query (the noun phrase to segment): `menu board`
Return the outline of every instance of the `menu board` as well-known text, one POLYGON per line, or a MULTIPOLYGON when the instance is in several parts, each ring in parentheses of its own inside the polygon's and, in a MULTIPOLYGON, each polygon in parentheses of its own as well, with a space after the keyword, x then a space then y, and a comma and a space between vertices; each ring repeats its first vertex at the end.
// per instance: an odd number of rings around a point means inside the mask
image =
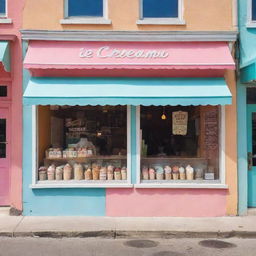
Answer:
POLYGON ((218 110, 219 109, 215 108, 205 112, 205 145, 206 157, 209 158, 218 157, 218 147, 219 141, 218 128, 218 110))
POLYGON ((187 134, 188 116, 188 112, 181 111, 177 111, 172 113, 172 131, 173 135, 185 135, 187 134))

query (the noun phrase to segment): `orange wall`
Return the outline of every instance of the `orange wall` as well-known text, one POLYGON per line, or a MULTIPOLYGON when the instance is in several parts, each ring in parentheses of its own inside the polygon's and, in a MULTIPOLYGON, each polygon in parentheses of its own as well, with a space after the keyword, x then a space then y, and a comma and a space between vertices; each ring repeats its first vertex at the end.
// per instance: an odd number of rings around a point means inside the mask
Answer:
POLYGON ((227 71, 225 78, 229 86, 229 88, 232 94, 232 105, 228 105, 225 107, 226 113, 225 111, 226 117, 226 157, 226 183, 229 187, 228 191, 227 202, 227 215, 237 215, 237 202, 238 198, 237 191, 237 134, 236 101, 236 86, 235 71, 227 71))
POLYGON ((109 17, 112 21, 112 25, 61 25, 59 20, 64 18, 64 0, 56 0, 52 1, 46 0, 27 0, 25 6, 23 14, 23 29, 46 30, 145 30, 166 31, 171 30, 175 31, 180 30, 216 31, 227 30, 232 30, 232 0, 184 0, 184 18, 186 22, 186 25, 153 25, 136 25, 136 21, 139 17, 139 0, 108 0, 108 9, 109 17))

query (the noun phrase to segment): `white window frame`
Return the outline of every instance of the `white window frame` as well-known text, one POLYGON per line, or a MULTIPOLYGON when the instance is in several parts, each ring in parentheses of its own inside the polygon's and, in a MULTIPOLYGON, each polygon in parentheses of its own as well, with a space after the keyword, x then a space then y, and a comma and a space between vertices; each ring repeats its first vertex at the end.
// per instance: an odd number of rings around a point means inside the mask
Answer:
POLYGON ((61 19, 59 23, 64 25, 67 24, 93 24, 97 25, 105 24, 105 25, 113 23, 108 18, 108 0, 102 0, 103 2, 103 16, 101 17, 96 17, 78 16, 68 16, 68 1, 70 0, 65 0, 64 3, 64 19, 61 19))
POLYGON ((178 0, 178 17, 172 18, 144 18, 143 15, 143 0, 139 0, 140 4, 139 9, 139 16, 140 16, 139 20, 136 21, 137 25, 184 25, 186 24, 183 18, 184 8, 184 0, 178 0))
POLYGON ((5 4, 6 6, 5 10, 5 14, 1 14, 0 12, 0 24, 10 24, 12 23, 12 19, 6 17, 8 17, 8 0, 5 0, 5 4))
POLYGON ((256 28, 256 20, 252 20, 252 0, 247 0, 247 22, 246 26, 249 28, 256 28))
POLYGON ((39 169, 38 162, 38 143, 39 139, 38 126, 38 106, 34 105, 32 107, 32 182, 30 188, 34 189, 51 188, 130 188, 134 186, 131 182, 132 169, 131 158, 131 107, 129 104, 127 107, 127 180, 100 181, 100 180, 95 181, 91 180, 89 181, 85 180, 81 180, 57 181, 56 180, 52 181, 38 181, 38 167, 39 169))
POLYGON ((156 180, 153 182, 141 181, 141 156, 140 133, 140 106, 138 106, 136 110, 136 125, 137 135, 136 142, 137 140, 136 150, 137 154, 136 155, 136 164, 137 162, 136 171, 136 179, 137 181, 134 187, 139 188, 193 188, 198 189, 202 188, 211 189, 227 189, 228 187, 226 184, 225 171, 226 167, 225 166, 225 106, 220 106, 219 109, 219 180, 209 181, 204 180, 200 181, 196 180, 190 181, 172 180, 168 181, 164 181, 164 182, 156 180))

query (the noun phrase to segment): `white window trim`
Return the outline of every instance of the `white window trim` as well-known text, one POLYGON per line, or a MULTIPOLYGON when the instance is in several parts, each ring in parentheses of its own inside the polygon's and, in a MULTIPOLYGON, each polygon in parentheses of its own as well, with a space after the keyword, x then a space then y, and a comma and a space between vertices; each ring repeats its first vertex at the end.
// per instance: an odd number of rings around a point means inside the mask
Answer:
POLYGON ((64 19, 61 19, 59 23, 64 25, 67 24, 91 24, 100 25, 105 24, 107 25, 112 23, 111 20, 108 19, 108 0, 103 0, 103 16, 101 17, 96 17, 78 16, 80 17, 74 16, 68 16, 68 0, 65 0, 64 5, 64 19))
POLYGON ((186 24, 183 18, 184 8, 184 1, 182 0, 178 0, 178 17, 172 18, 144 18, 143 15, 143 0, 139 0, 140 2, 139 10, 140 18, 136 23, 138 25, 184 25, 186 24))
POLYGON ((252 20, 252 0, 247 0, 247 22, 246 27, 249 28, 256 28, 256 20, 252 20))
POLYGON ((136 168, 136 175, 137 181, 134 187, 137 188, 182 188, 180 189, 189 188, 193 188, 198 189, 202 188, 209 189, 228 189, 228 186, 226 185, 225 172, 225 113, 225 106, 220 106, 219 121, 220 119, 219 126, 219 174, 220 180, 208 181, 204 180, 200 181, 197 180, 191 181, 186 180, 184 181, 179 180, 177 181, 172 180, 168 181, 156 181, 158 180, 142 182, 141 177, 141 168, 140 159, 141 155, 140 134, 140 105, 136 109, 136 123, 137 135, 136 142, 137 140, 136 151, 137 151, 136 158, 137 165, 136 168))
POLYGON ((8 0, 5 0, 6 8, 5 14, 0 14, 0 24, 12 24, 12 19, 6 17, 8 17, 8 0))
POLYGON ((56 181, 40 181, 37 179, 38 161, 38 146, 37 148, 38 142, 38 110, 37 106, 33 105, 32 108, 32 167, 32 182, 29 187, 33 189, 52 188, 126 188, 133 187, 133 184, 131 182, 132 165, 131 164, 131 107, 129 104, 127 107, 127 181, 118 180, 108 181, 104 181, 96 180, 98 181, 89 180, 91 181, 84 180, 56 181))

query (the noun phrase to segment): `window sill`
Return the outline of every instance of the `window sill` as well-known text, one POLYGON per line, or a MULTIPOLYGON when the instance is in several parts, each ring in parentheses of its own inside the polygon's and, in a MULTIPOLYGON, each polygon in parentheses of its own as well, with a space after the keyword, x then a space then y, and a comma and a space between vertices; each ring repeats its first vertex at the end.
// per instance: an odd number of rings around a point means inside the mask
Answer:
POLYGON ((147 18, 143 19, 137 20, 136 24, 139 25, 186 25, 185 21, 177 18, 147 18))
POLYGON ((256 21, 251 21, 247 23, 246 26, 248 28, 256 28, 256 21))
POLYGON ((54 188, 132 188, 133 184, 128 183, 121 180, 119 181, 103 181, 105 182, 99 181, 92 181, 94 180, 88 181, 83 180, 79 181, 78 180, 62 181, 58 181, 54 180, 56 181, 39 181, 35 184, 31 184, 29 188, 35 189, 54 188))
POLYGON ((12 19, 8 18, 0 18, 0 24, 12 24, 12 19))
POLYGON ((101 24, 109 25, 113 22, 112 21, 108 19, 103 18, 99 17, 101 18, 68 18, 62 19, 60 20, 60 24, 64 25, 73 24, 88 24, 103 25, 101 24))
POLYGON ((135 184, 134 187, 137 188, 177 188, 184 189, 188 188, 201 189, 228 189, 228 186, 225 184, 223 184, 218 181, 204 181, 206 180, 200 181, 196 180, 192 181, 188 180, 171 180, 169 181, 143 181, 139 184, 135 184))

